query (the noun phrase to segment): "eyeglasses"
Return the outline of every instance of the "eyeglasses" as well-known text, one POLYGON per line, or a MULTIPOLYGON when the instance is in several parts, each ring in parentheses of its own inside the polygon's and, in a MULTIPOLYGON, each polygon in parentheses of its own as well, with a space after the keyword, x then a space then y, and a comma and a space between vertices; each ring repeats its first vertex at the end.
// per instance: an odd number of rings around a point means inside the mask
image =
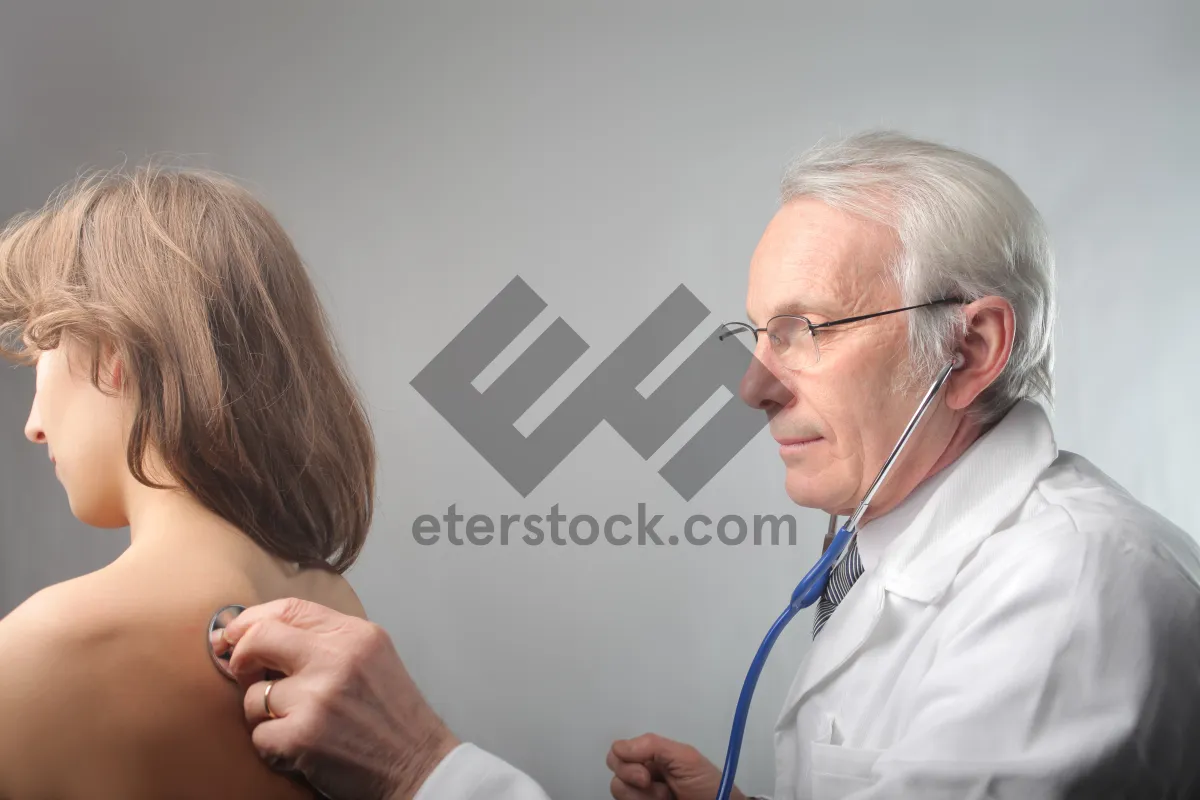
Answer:
POLYGON ((767 321, 765 327, 758 328, 743 322, 726 323, 718 338, 722 341, 730 336, 750 333, 757 344, 759 333, 766 333, 774 355, 786 369, 799 370, 814 366, 820 359, 820 350, 817 340, 817 331, 828 328, 919 308, 952 303, 959 304, 968 302, 957 298, 945 298, 926 303, 814 324, 805 317, 798 315, 778 315, 767 321))

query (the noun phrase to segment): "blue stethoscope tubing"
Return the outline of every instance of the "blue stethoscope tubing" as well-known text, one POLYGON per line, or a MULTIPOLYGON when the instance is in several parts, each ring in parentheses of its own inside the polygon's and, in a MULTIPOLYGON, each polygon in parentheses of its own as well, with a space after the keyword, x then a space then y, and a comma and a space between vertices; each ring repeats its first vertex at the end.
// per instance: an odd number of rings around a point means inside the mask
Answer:
MULTIPOLYGON (((751 664, 736 706, 722 778, 716 800, 729 800, 732 792, 749 710, 758 679, 776 639, 796 614, 816 602, 823 593, 834 568, 858 530, 858 526, 877 490, 885 478, 934 398, 953 370, 963 362, 960 355, 942 368, 879 473, 850 518, 837 532, 823 554, 795 588, 788 606, 775 622, 763 640, 751 664)), ((831 527, 837 518, 831 517, 831 527)))

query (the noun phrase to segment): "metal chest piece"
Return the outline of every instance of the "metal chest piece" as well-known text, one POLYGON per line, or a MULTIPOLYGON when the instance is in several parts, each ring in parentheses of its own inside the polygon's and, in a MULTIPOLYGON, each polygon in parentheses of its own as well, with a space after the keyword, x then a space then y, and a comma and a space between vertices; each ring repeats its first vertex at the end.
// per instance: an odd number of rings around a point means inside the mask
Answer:
POLYGON ((237 605, 228 605, 217 611, 211 619, 208 629, 208 647, 212 660, 222 675, 232 681, 237 681, 231 670, 229 664, 232 654, 232 646, 225 641, 222 634, 223 629, 227 627, 229 623, 245 610, 245 606, 237 605))

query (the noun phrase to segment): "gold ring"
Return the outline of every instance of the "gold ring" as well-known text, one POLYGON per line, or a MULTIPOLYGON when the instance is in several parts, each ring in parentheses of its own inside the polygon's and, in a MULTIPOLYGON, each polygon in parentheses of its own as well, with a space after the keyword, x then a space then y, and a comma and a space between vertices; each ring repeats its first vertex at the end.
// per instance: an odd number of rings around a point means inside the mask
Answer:
POLYGON ((275 680, 268 680, 264 695, 264 708, 269 718, 274 720, 278 718, 271 708, 269 700, 269 696, 275 683, 275 680))

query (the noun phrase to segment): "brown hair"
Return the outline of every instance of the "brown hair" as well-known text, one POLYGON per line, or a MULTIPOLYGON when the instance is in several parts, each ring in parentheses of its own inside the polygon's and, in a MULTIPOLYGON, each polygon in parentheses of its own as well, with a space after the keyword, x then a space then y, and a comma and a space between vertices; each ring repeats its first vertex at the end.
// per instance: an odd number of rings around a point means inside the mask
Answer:
POLYGON ((144 485, 157 486, 147 475, 144 460, 150 447, 178 484, 273 555, 308 566, 327 564, 341 573, 354 562, 363 545, 373 512, 376 456, 367 415, 335 347, 330 326, 295 246, 269 211, 231 179, 208 171, 147 166, 128 172, 92 173, 61 189, 42 209, 15 217, 0 234, 0 355, 28 364, 38 350, 54 349, 65 335, 92 348, 91 381, 100 389, 100 353, 109 351, 121 359, 129 376, 123 388, 137 409, 126 456, 132 474, 144 485))

